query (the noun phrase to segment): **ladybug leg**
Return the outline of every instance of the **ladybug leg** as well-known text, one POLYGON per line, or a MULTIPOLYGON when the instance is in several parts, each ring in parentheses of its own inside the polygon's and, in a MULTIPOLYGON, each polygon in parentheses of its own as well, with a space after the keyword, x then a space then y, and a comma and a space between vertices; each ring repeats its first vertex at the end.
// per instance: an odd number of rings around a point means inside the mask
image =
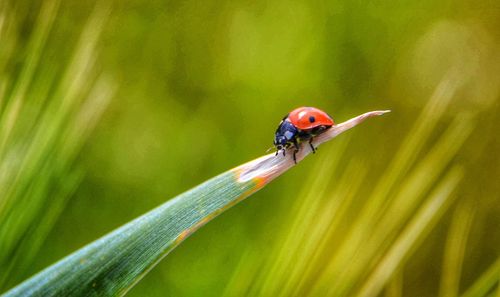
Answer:
POLYGON ((317 152, 316 151, 316 148, 314 147, 312 143, 313 139, 312 137, 309 141, 309 144, 313 153, 317 152))
POLYGON ((293 143, 295 148, 293 155, 293 159, 295 164, 297 164, 296 155, 297 152, 299 152, 299 146, 297 140, 298 139, 294 139, 293 143))

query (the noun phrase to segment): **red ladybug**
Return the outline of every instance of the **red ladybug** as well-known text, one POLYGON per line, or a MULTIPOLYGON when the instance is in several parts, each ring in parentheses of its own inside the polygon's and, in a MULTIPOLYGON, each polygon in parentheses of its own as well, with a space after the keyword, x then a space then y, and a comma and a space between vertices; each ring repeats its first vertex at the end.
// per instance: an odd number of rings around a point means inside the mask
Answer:
POLYGON ((328 114, 323 111, 313 107, 300 107, 290 112, 290 113, 282 119, 275 134, 274 144, 277 150, 276 155, 282 150, 285 156, 285 151, 293 145, 295 148, 293 158, 296 164, 296 154, 299 150, 299 142, 308 140, 313 153, 315 152, 315 147, 311 144, 314 137, 324 132, 335 124, 332 119, 328 114))

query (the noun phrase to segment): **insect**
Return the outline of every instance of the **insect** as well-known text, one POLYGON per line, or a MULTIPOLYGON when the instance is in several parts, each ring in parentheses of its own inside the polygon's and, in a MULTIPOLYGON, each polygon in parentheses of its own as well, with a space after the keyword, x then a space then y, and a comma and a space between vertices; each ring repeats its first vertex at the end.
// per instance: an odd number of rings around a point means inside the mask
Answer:
POLYGON ((274 144, 277 150, 276 155, 281 151, 283 152, 283 156, 285 156, 286 149, 290 148, 293 145, 295 149, 293 155, 293 159, 296 164, 296 154, 299 150, 299 143, 307 140, 314 154, 316 150, 312 143, 314 137, 324 132, 335 124, 332 119, 326 112, 313 107, 299 107, 292 111, 282 119, 275 133, 274 144))

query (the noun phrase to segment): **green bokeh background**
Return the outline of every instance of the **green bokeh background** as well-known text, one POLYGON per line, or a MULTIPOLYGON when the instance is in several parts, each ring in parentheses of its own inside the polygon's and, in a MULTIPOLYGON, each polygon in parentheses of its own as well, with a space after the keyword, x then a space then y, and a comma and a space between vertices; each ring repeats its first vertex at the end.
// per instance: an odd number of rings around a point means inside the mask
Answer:
MULTIPOLYGON (((499 102, 500 76, 500 5, 497 1, 336 1, 160 1, 127 0, 110 3, 97 49, 97 67, 117 83, 117 92, 80 153, 73 167, 85 169, 85 175, 42 247, 30 269, 19 275, 19 281, 152 208, 213 176, 261 155, 272 145, 274 131, 280 119, 290 110, 299 106, 315 106, 327 111, 337 123, 369 110, 392 109, 390 116, 368 122, 340 137, 350 138, 345 159, 358 158, 370 169, 362 192, 370 192, 370 180, 376 180, 391 159, 427 101, 449 69, 455 67, 465 77, 436 133, 435 139, 455 114, 466 111, 477 116, 477 127, 452 162, 464 166, 466 173, 458 191, 459 199, 472 199, 478 207, 465 258, 462 283, 465 288, 500 255, 500 182, 499 102)), ((271 250, 290 214, 291 205, 320 158, 316 155, 309 158, 272 184, 202 228, 169 255, 130 292, 128 296, 221 296, 244 251, 249 249, 265 254, 271 250)), ((448 214, 430 235, 405 268, 405 296, 432 296, 438 286, 443 245, 450 219, 448 214)), ((41 64, 62 67, 67 60, 88 18, 96 8, 94 1, 70 1, 62 1, 41 64)), ((10 1, 22 27, 19 33, 20 40, 27 39, 34 26, 41 1, 10 1)), ((320 148, 319 155, 336 145, 334 141, 320 148)))

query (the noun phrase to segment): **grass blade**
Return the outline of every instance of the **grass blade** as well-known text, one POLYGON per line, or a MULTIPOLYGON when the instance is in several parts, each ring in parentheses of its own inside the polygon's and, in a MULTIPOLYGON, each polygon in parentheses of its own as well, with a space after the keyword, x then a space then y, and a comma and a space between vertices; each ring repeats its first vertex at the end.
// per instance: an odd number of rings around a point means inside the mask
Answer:
POLYGON ((418 244, 432 228, 451 203, 453 196, 449 194, 455 189, 463 174, 462 170, 458 168, 453 168, 447 175, 428 200, 418 212, 385 256, 377 266, 375 270, 365 283, 357 296, 377 296, 387 282, 397 270, 401 267, 404 262, 402 260, 410 255, 416 248, 418 244))
MULTIPOLYGON (((132 221, 79 250, 39 273, 4 295, 6 296, 46 296, 105 295, 110 296, 123 295, 165 256, 192 233, 222 212, 253 193, 290 168, 295 165, 289 152, 286 156, 269 154, 228 171, 182 194, 144 215, 132 221)), ((376 111, 366 113, 333 127, 312 142, 316 146, 355 126, 370 117, 381 115, 388 111, 376 111)), ((302 146, 297 156, 298 162, 312 152, 307 144, 302 146)))
POLYGON ((35 20, 23 29, 22 13, 3 1, 0 5, 0 39, 4 45, 0 51, 0 243, 0 291, 4 291, 26 278, 26 274, 49 232, 81 180, 83 171, 75 165, 75 161, 93 129, 110 102, 115 90, 115 81, 92 62, 98 57, 99 46, 98 40, 109 11, 102 6, 98 6, 85 25, 76 45, 68 47, 68 58, 46 63, 53 49, 50 40, 57 36, 57 21, 60 15, 58 0, 43 1, 35 20), (26 39, 17 37, 20 31, 26 32, 26 39))
POLYGON ((494 286, 500 287, 499 285, 500 265, 500 257, 475 281, 475 282, 461 297, 468 297, 487 296, 489 292, 493 290, 494 286))
POLYGON ((442 269, 439 296, 444 297, 451 297, 458 296, 460 285, 460 280, 467 241, 475 213, 475 205, 469 201, 460 203, 455 211, 448 235, 444 252, 443 268, 442 269))

